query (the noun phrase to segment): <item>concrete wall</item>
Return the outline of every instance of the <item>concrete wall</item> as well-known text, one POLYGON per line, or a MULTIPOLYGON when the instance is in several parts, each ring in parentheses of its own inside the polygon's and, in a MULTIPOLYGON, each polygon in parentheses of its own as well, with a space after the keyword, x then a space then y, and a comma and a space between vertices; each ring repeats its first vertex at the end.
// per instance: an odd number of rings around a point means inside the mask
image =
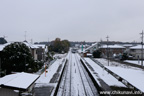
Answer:
POLYGON ((0 96, 19 96, 19 93, 18 93, 11 89, 4 88, 0 88, 0 96))

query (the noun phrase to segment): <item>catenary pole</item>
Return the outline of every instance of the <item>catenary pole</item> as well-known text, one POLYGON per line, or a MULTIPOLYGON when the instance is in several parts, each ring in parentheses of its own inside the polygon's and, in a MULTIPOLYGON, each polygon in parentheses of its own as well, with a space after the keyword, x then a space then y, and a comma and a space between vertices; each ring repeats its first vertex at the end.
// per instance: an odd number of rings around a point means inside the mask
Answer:
POLYGON ((142 47, 142 49, 141 52, 142 50, 141 55, 141 65, 143 68, 143 36, 144 34, 142 29, 142 33, 140 33, 142 36, 142 43, 141 41, 142 47))
POLYGON ((109 56, 108 47, 108 43, 109 39, 108 41, 109 37, 110 36, 105 37, 107 38, 107 55, 108 65, 109 67, 109 56))

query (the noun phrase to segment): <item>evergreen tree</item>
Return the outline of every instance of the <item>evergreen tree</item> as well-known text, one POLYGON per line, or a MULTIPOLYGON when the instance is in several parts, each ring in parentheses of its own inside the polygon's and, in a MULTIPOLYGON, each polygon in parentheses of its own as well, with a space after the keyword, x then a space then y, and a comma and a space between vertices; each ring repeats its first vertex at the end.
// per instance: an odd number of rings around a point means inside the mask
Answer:
POLYGON ((19 42, 14 42, 16 43, 11 43, 11 44, 6 46, 3 50, 3 60, 2 69, 5 70, 6 70, 7 74, 11 73, 12 71, 19 72, 26 71, 29 69, 27 68, 32 68, 32 70, 35 66, 34 60, 33 59, 29 48, 23 43, 19 42))
POLYGON ((128 55, 125 51, 125 53, 123 53, 121 60, 127 60, 128 59, 128 55))
POLYGON ((101 56, 101 51, 97 50, 93 52, 93 57, 96 58, 100 58, 101 56))

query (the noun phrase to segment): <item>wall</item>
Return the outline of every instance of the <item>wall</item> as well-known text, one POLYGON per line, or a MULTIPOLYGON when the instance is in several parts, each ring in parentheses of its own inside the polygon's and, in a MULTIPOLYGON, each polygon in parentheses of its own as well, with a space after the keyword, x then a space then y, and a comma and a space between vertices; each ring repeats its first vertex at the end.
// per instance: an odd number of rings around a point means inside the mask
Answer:
POLYGON ((19 93, 16 93, 13 89, 1 88, 0 89, 0 96, 19 96, 19 93))

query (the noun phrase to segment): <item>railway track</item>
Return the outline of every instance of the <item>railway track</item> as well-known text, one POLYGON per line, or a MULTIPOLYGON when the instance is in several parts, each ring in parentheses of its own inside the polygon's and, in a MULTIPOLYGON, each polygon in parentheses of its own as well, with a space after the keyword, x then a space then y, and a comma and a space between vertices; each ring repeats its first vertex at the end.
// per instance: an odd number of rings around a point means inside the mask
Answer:
POLYGON ((80 61, 80 58, 78 54, 74 54, 70 52, 69 51, 68 57, 68 61, 65 68, 62 79, 61 80, 59 90, 58 88, 57 96, 99 96, 99 95, 96 88, 95 87, 92 81, 87 72, 83 66, 80 61))
POLYGON ((83 85, 85 88, 86 96, 98 96, 98 92, 96 88, 93 83, 93 82, 89 76, 86 70, 80 61, 79 55, 76 55, 75 58, 77 62, 77 64, 79 67, 78 66, 80 74, 84 74, 80 76, 84 79, 81 79, 86 81, 88 82, 82 83, 85 85, 83 85), (82 77, 83 76, 85 77, 82 77))

